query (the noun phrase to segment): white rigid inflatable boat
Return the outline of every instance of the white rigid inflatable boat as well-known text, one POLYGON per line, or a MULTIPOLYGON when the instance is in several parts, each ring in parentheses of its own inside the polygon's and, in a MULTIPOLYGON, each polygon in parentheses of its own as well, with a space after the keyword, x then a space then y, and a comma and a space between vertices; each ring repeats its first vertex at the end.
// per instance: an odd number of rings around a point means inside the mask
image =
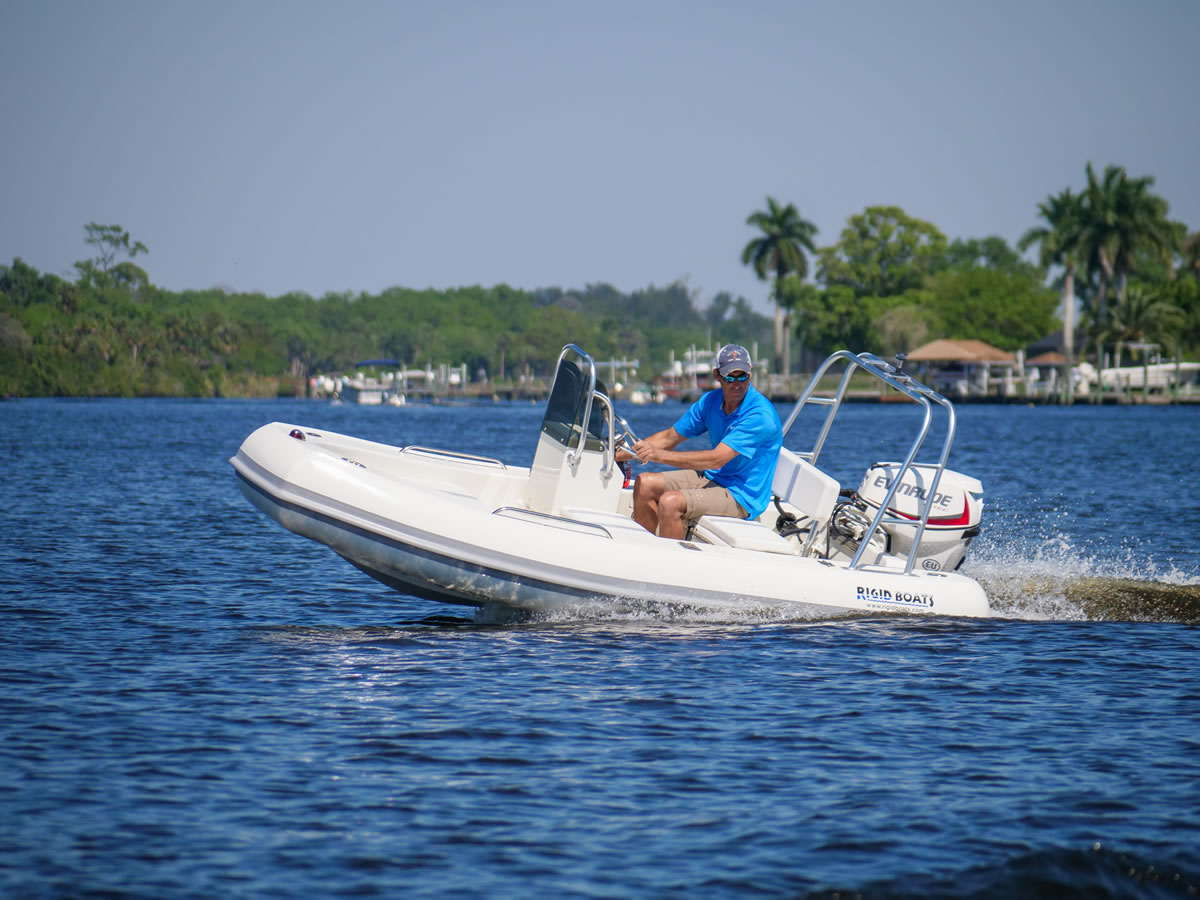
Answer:
POLYGON ((451 603, 541 612, 598 603, 614 609, 668 603, 696 607, 788 608, 814 617, 887 611, 978 617, 990 615, 986 594, 974 580, 956 572, 981 520, 982 488, 978 481, 945 468, 955 429, 953 405, 879 357, 839 350, 818 369, 784 425, 785 443, 774 478, 774 502, 757 521, 704 516, 683 541, 655 537, 631 520, 632 498, 615 451, 632 433, 598 383, 593 358, 572 344, 562 350, 532 465, 518 468, 497 460, 419 446, 396 447, 294 424, 268 423, 248 436, 231 461, 246 498, 287 529, 328 546, 372 577, 405 593, 451 603), (816 464, 855 371, 865 371, 924 410, 923 422, 904 460, 871 465, 856 490, 845 490, 816 464), (825 417, 813 447, 804 453, 786 449, 786 432, 807 408, 825 408, 825 417), (944 415, 945 440, 935 463, 916 463, 936 412, 944 415), (833 397, 814 394, 821 377, 843 372, 833 397))

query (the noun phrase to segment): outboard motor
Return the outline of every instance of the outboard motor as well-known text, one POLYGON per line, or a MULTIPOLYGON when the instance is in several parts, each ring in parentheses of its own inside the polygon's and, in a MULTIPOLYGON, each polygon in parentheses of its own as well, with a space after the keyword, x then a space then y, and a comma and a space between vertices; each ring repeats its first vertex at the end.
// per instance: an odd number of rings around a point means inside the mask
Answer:
MULTIPOLYGON (((914 464, 905 472, 888 508, 889 517, 908 521, 885 521, 880 528, 888 535, 888 554, 903 558, 907 558, 926 502, 933 504, 916 556, 915 566, 931 571, 951 571, 960 567, 971 540, 979 533, 983 504, 983 487, 977 479, 949 470, 944 470, 931 499, 928 492, 938 466, 914 464)), ((901 467, 901 463, 876 463, 869 468, 855 494, 869 522, 880 508, 891 484, 901 467)))

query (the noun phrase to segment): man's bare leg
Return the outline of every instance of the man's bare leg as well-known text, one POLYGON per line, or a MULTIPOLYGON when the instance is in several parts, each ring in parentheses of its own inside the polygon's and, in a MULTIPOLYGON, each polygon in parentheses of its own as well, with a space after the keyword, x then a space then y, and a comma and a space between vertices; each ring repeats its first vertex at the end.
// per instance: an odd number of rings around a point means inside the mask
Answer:
POLYGON ((687 498, 681 491, 667 491, 660 498, 657 506, 658 516, 658 536, 665 538, 684 540, 686 533, 685 516, 687 509, 687 498))
POLYGON ((665 490, 665 485, 662 473, 641 473, 634 483, 634 506, 633 519, 640 525, 651 533, 656 535, 659 523, 659 502, 665 490))

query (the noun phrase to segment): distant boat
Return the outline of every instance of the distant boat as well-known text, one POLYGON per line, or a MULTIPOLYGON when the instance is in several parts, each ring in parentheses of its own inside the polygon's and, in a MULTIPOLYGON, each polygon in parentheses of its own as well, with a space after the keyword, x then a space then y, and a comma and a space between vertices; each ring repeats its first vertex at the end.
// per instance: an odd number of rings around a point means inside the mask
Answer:
MULTIPOLYGON (((1167 390, 1177 386, 1184 388, 1193 387, 1200 381, 1200 362, 1170 362, 1145 365, 1135 365, 1100 369, 1099 378, 1102 388, 1111 389, 1140 390, 1147 386, 1151 390, 1167 390)), ((1096 380, 1096 370, 1089 363, 1080 366, 1086 381, 1093 384, 1096 380)))
POLYGON ((663 403, 665 398, 663 394, 655 387, 645 384, 638 383, 629 392, 629 398, 630 402, 636 405, 644 405, 654 403, 663 403))
MULTIPOLYGON (((378 379, 370 375, 358 374, 343 378, 341 386, 341 395, 345 401, 361 405, 399 405, 404 405, 403 394, 396 394, 394 376, 378 379), (398 403, 392 402, 392 398, 398 396, 402 397, 398 403)), ((401 364, 395 359, 373 359, 361 361, 355 364, 356 369, 382 366, 397 367, 401 364)))

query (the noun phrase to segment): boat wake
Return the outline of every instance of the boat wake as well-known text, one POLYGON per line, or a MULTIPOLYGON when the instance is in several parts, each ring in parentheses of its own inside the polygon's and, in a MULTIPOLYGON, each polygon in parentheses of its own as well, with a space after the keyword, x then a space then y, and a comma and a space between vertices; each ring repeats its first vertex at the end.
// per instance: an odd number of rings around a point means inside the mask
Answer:
POLYGON ((485 606, 475 613, 474 622, 480 625, 507 625, 572 626, 584 624, 601 624, 607 627, 662 628, 675 625, 692 626, 757 626, 790 623, 818 623, 857 617, 875 617, 861 612, 847 611, 840 612, 833 608, 751 603, 691 603, 684 597, 674 595, 658 600, 636 600, 613 598, 592 602, 582 602, 544 612, 523 612, 496 605, 485 606))
MULTIPOLYGON (((1028 542, 1006 546, 994 543, 972 554, 962 572, 978 581, 987 593, 994 615, 1002 618, 1035 621, 1154 622, 1200 625, 1200 576, 1170 568, 1160 569, 1145 559, 1092 558, 1071 548, 1067 541, 1057 540, 1032 548, 1028 542)), ((697 627, 744 628, 783 625, 818 625, 867 619, 909 619, 910 613, 857 612, 826 607, 740 602, 698 604, 678 595, 665 595, 658 600, 607 598, 603 601, 583 602, 544 612, 526 612, 495 604, 454 614, 436 614, 391 622, 386 626, 350 628, 295 627, 271 630, 280 638, 307 644, 375 642, 431 630, 522 627, 573 627, 598 625, 607 628, 662 631, 679 625, 692 634, 697 627)))
POLYGON ((992 579, 978 577, 988 594, 994 609, 999 615, 1013 618, 1103 621, 1153 622, 1200 624, 1200 584, 1177 584, 1102 576, 1047 576, 992 579))
MULTIPOLYGON (((1006 546, 994 543, 972 554, 962 572, 978 581, 986 592, 996 617, 1037 621, 1096 621, 1200 624, 1200 576, 1170 567, 1161 568, 1136 553, 1124 558, 1093 558, 1073 548, 1065 539, 1054 539, 1032 548, 1028 542, 1006 546)), ((906 618, 909 614, 837 612, 827 608, 782 605, 692 604, 686 598, 664 596, 660 601, 582 603, 550 613, 519 613, 499 607, 486 607, 475 613, 474 622, 481 625, 568 625, 588 623, 671 626, 678 625, 754 626, 801 623, 817 624, 866 618, 906 618)))
POLYGON ((849 889, 825 890, 806 895, 814 900, 851 896, 861 897, 1002 898, 1021 896, 1053 896, 1124 898, 1136 899, 1196 896, 1200 887, 1195 858, 1187 853, 1173 857, 1151 858, 1136 852, 1109 848, 1096 843, 1088 849, 1054 848, 1036 850, 1003 862, 971 868, 948 876, 910 876, 849 889))
POLYGON ((992 545, 971 556, 962 572, 977 580, 985 590, 995 614, 1003 617, 1036 620, 1153 622, 1200 624, 1200 578, 1194 573, 1182 572, 1172 566, 1160 567, 1150 559, 1133 554, 1123 557, 1094 558, 1075 548, 1064 538, 1055 538, 1035 547, 992 545))

